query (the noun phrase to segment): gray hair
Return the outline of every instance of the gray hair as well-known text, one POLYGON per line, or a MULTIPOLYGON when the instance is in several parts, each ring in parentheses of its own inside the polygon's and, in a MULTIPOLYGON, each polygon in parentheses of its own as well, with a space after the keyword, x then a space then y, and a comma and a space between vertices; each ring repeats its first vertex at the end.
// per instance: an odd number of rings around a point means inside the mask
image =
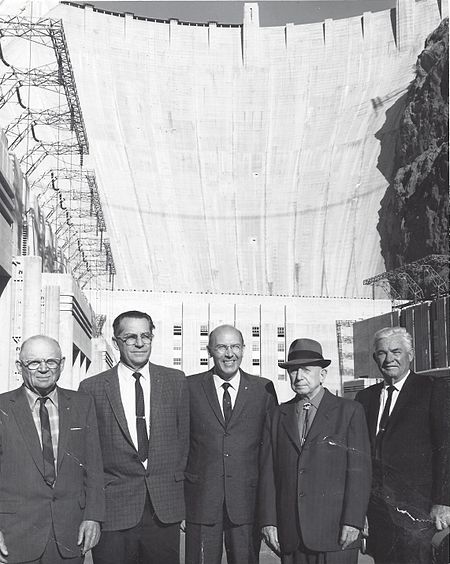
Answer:
POLYGON ((384 338, 388 338, 393 336, 397 336, 401 337, 407 347, 408 352, 409 351, 413 350, 413 340, 411 334, 403 327, 396 326, 394 327, 386 327, 379 330, 375 333, 373 340, 374 349, 378 341, 384 338))

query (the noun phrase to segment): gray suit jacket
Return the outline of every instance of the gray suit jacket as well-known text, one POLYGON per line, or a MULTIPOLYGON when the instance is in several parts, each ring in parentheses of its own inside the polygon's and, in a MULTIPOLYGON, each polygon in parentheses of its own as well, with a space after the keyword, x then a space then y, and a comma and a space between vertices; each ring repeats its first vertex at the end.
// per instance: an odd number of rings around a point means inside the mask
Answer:
POLYGON ((81 382, 80 389, 88 393, 94 398, 97 414, 104 468, 104 482, 106 498, 106 515, 102 530, 111 531, 125 529, 137 525, 142 515, 146 496, 148 491, 158 519, 165 523, 174 523, 184 519, 184 507, 183 484, 188 447, 189 429, 189 403, 186 380, 181 371, 149 363, 151 388, 150 397, 150 424, 148 465, 147 470, 141 463, 129 432, 120 394, 117 366, 111 369, 81 382))
POLYGON ((191 436, 185 486, 187 520, 194 523, 211 524, 222 518, 223 504, 225 500, 228 515, 234 524, 252 523, 255 519, 257 489, 259 477, 259 456, 264 426, 267 418, 277 403, 275 391, 272 382, 264 378, 253 376, 241 371, 241 381, 231 419, 226 428, 213 381, 213 372, 210 371, 187 377, 190 395, 190 412, 191 436))
POLYGON ((10 564, 37 559, 43 552, 53 525, 59 548, 65 558, 80 556, 80 547, 76 545, 79 527, 82 520, 102 521, 104 517, 104 500, 102 464, 94 405, 90 397, 75 391, 58 388, 59 420, 59 431, 57 477, 53 489, 44 482, 43 456, 39 438, 25 393, 22 387, 0 395, 0 529, 3 533, 9 553, 8 560, 10 564))

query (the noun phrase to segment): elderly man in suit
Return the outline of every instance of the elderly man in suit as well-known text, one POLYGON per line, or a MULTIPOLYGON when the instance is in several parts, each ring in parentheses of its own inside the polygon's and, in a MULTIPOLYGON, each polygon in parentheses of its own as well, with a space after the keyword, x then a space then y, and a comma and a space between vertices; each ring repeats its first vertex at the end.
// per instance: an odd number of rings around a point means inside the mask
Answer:
POLYGON ((368 513, 369 534, 368 547, 377 564, 430 564, 432 560, 431 538, 436 531, 450 526, 450 417, 449 384, 443 380, 433 382, 430 378, 416 374, 409 369, 414 356, 411 336, 403 327, 385 327, 374 335, 374 357, 384 381, 359 392, 356 399, 363 405, 368 423, 373 459, 373 481, 368 513))
POLYGON ((250 375, 240 369, 244 348, 242 333, 232 326, 223 325, 213 330, 209 337, 208 351, 214 362, 214 366, 210 371, 187 377, 190 396, 190 448, 186 473, 186 564, 220 564, 224 541, 228 564, 255 564, 258 560, 260 536, 255 534, 256 496, 259 474, 259 454, 265 420, 276 404, 276 394, 272 383, 266 379, 250 375))
POLYGON ((359 535, 364 526, 365 515, 369 497, 371 476, 369 440, 363 411, 357 402, 334 396, 322 386, 330 360, 323 358, 321 344, 311 339, 297 339, 289 346, 288 361, 279 365, 288 370, 292 388, 296 395, 292 400, 279 406, 265 434, 263 453, 263 468, 260 492, 260 522, 265 540, 277 553, 281 553, 283 564, 357 564, 359 535))
POLYGON ((120 353, 120 362, 113 368, 83 381, 79 387, 90 394, 95 400, 103 458, 106 501, 106 516, 102 528, 102 539, 93 554, 95 564, 176 564, 179 560, 179 523, 184 517, 184 499, 183 484, 188 446, 189 420, 189 400, 185 376, 181 371, 149 363, 154 326, 150 315, 137 311, 129 311, 118 315, 113 324, 113 343, 120 353))
POLYGON ((24 341, 16 364, 23 377, 24 386, 0 395, 0 562, 38 564, 78 564, 83 561, 85 553, 97 543, 100 535, 100 522, 104 517, 103 473, 94 403, 88 395, 56 386, 65 362, 58 342, 44 335, 36 335, 24 341))

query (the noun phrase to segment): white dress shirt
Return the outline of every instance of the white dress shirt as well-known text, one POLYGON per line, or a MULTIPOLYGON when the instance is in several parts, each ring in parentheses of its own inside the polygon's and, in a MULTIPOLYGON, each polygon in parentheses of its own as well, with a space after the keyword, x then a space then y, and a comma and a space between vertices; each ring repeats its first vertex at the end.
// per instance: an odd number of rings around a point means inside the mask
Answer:
MULTIPOLYGON (((405 377, 399 381, 391 384, 395 386, 396 390, 393 391, 389 413, 390 416, 396 403, 400 392, 410 373, 410 371, 408 371, 405 377)), ((379 428, 380 422, 388 396, 388 392, 387 389, 389 385, 385 381, 380 396, 380 405, 378 414, 377 427, 377 433, 379 432, 379 428)))
MULTIPOLYGON (((148 435, 149 433, 150 409, 150 375, 148 363, 139 370, 134 370, 119 362, 118 367, 118 373, 121 399, 128 427, 134 446, 138 448, 136 417, 135 384, 136 380, 133 375, 134 372, 138 372, 142 375, 139 380, 143 390, 145 410, 145 417, 148 435)), ((147 460, 144 464, 145 468, 147 465, 147 460)))
POLYGON ((224 380, 216 374, 213 375, 214 383, 220 407, 223 415, 223 396, 225 391, 223 387, 222 387, 225 382, 230 384, 228 391, 230 395, 232 408, 234 408, 235 403, 237 395, 239 388, 241 376, 239 370, 230 380, 224 380))

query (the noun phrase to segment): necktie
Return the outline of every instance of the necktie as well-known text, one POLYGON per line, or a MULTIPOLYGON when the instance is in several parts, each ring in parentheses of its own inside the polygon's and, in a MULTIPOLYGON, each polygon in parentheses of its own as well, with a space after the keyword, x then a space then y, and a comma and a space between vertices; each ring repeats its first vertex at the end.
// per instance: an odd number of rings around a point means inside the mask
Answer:
POLYGON ((223 397, 223 411, 225 422, 226 426, 227 425, 230 419, 232 414, 232 410, 231 397, 228 388, 232 385, 228 383, 223 383, 222 386, 224 390, 223 397))
POLYGON ((393 392, 397 390, 395 386, 391 385, 387 387, 388 398, 387 398, 380 421, 379 428, 376 438, 375 444, 376 450, 376 458, 381 458, 381 446, 384 433, 385 433, 389 418, 393 392))
POLYGON ((310 402, 306 401, 303 405, 302 412, 302 416, 303 420, 301 436, 301 446, 303 446, 306 440, 307 435, 309 428, 308 430, 309 416, 309 411, 311 407, 312 404, 310 402))
POLYGON ((145 407, 143 390, 140 381, 142 374, 136 371, 133 375, 135 379, 135 403, 136 423, 138 446, 138 451, 139 457, 142 462, 146 462, 148 455, 149 441, 145 417, 145 407))
POLYGON ((54 456, 51 432, 49 416, 47 408, 45 404, 49 397, 39 397, 40 404, 39 411, 41 426, 42 449, 43 453, 44 473, 44 479, 47 484, 52 487, 56 478, 54 456))

